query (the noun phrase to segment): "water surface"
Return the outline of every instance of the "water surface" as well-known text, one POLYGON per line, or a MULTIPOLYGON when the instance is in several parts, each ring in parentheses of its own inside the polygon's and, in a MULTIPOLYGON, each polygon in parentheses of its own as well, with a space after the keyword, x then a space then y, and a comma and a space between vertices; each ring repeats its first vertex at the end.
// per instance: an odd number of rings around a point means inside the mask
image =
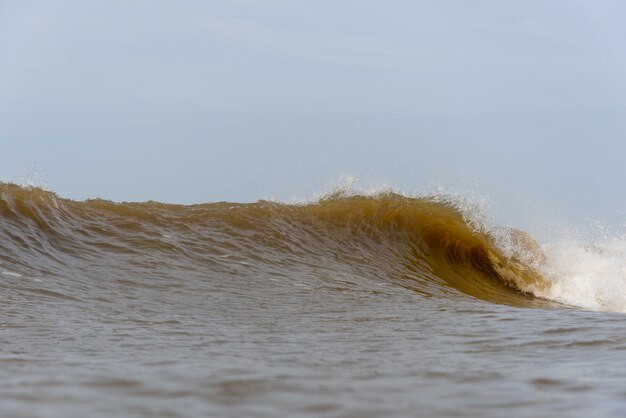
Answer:
MULTIPOLYGON (((506 229, 484 229, 458 203, 439 197, 408 197, 390 193, 367 196, 336 194, 308 204, 295 205, 267 202, 248 204, 217 203, 187 206, 154 203, 120 204, 99 200, 73 202, 44 191, 0 184, 0 415, 15 417, 151 416, 354 417, 402 416, 461 417, 623 416, 626 412, 625 366, 626 332, 623 314, 588 310, 562 304, 568 290, 536 243, 523 232, 506 229)), ((617 302, 591 289, 594 304, 615 308, 617 302)))

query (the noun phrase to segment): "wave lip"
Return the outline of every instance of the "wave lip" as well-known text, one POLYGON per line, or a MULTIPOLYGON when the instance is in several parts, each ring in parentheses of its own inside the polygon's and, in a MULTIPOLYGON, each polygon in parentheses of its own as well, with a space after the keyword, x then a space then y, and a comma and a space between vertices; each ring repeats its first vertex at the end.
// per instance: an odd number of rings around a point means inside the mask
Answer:
MULTIPOLYGON (((270 277, 291 280, 295 277, 307 277, 310 282, 327 288, 372 287, 381 282, 412 290, 429 297, 453 298, 468 295, 490 302, 529 307, 555 306, 549 300, 594 309, 625 310, 626 300, 611 298, 612 294, 623 294, 624 282, 605 282, 599 294, 598 282, 577 273, 598 262, 597 255, 623 255, 621 244, 569 256, 581 261, 573 266, 556 246, 540 246, 525 232, 509 228, 490 228, 466 210, 463 201, 443 196, 409 196, 388 192, 366 195, 338 192, 305 204, 291 204, 262 201, 250 204, 212 203, 197 205, 178 205, 155 203, 115 203, 103 200, 72 201, 40 189, 0 183, 0 253, 3 271, 26 276, 56 277, 56 288, 43 290, 69 295, 77 284, 72 282, 80 269, 81 287, 102 283, 102 277, 117 277, 122 273, 144 287, 175 286, 172 278, 192 274, 202 277, 270 277), (585 296, 592 295, 593 304, 585 296)), ((626 276, 624 264, 613 264, 610 273, 626 276)), ((18 281, 20 277, 3 274, 6 279, 18 281)), ((121 283, 118 277, 110 283, 121 283)))

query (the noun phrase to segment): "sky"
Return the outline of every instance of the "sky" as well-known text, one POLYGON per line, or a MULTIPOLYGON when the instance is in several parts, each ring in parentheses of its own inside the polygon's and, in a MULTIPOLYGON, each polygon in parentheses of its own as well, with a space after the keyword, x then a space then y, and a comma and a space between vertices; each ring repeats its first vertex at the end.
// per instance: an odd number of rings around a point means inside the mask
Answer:
POLYGON ((312 197, 351 177, 364 189, 387 185, 405 193, 423 192, 437 188, 487 200, 500 221, 525 226, 559 218, 575 223, 591 219, 612 224, 623 223, 626 212, 626 165, 626 2, 566 0, 400 1, 340 0, 326 1, 236 0, 218 1, 0 1, 0 180, 40 183, 64 197, 79 199, 98 197, 121 201, 153 200, 182 203, 271 199, 291 200, 312 197))

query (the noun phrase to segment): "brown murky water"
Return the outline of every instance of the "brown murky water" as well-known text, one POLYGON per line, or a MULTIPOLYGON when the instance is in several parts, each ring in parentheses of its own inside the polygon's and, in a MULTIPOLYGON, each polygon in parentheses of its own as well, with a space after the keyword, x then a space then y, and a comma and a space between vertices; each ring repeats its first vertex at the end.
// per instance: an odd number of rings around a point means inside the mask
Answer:
POLYGON ((532 296, 547 286, 531 256, 536 253, 532 239, 518 240, 527 252, 503 251, 494 233, 476 227, 454 203, 438 198, 412 198, 391 194, 372 196, 334 195, 304 206, 270 203, 179 206, 154 203, 119 204, 103 201, 72 202, 43 191, 2 184, 0 196, 0 417, 158 416, 295 417, 375 417, 379 416, 486 417, 623 416, 626 412, 626 326, 623 314, 585 311, 532 296))

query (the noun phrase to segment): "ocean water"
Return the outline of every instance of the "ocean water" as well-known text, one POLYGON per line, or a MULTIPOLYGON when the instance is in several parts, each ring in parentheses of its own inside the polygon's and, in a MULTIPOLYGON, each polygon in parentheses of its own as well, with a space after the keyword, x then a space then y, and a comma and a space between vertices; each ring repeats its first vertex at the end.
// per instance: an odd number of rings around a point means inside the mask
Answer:
POLYGON ((261 201, 253 204, 217 203, 186 206, 155 203, 115 203, 103 200, 71 201, 40 189, 0 183, 0 417, 207 417, 406 417, 583 417, 626 416, 626 295, 626 244, 623 237, 607 237, 597 242, 559 241, 538 243, 524 231, 489 226, 461 200, 443 196, 409 196, 388 192, 365 195, 340 191, 309 203, 291 204, 261 201))

